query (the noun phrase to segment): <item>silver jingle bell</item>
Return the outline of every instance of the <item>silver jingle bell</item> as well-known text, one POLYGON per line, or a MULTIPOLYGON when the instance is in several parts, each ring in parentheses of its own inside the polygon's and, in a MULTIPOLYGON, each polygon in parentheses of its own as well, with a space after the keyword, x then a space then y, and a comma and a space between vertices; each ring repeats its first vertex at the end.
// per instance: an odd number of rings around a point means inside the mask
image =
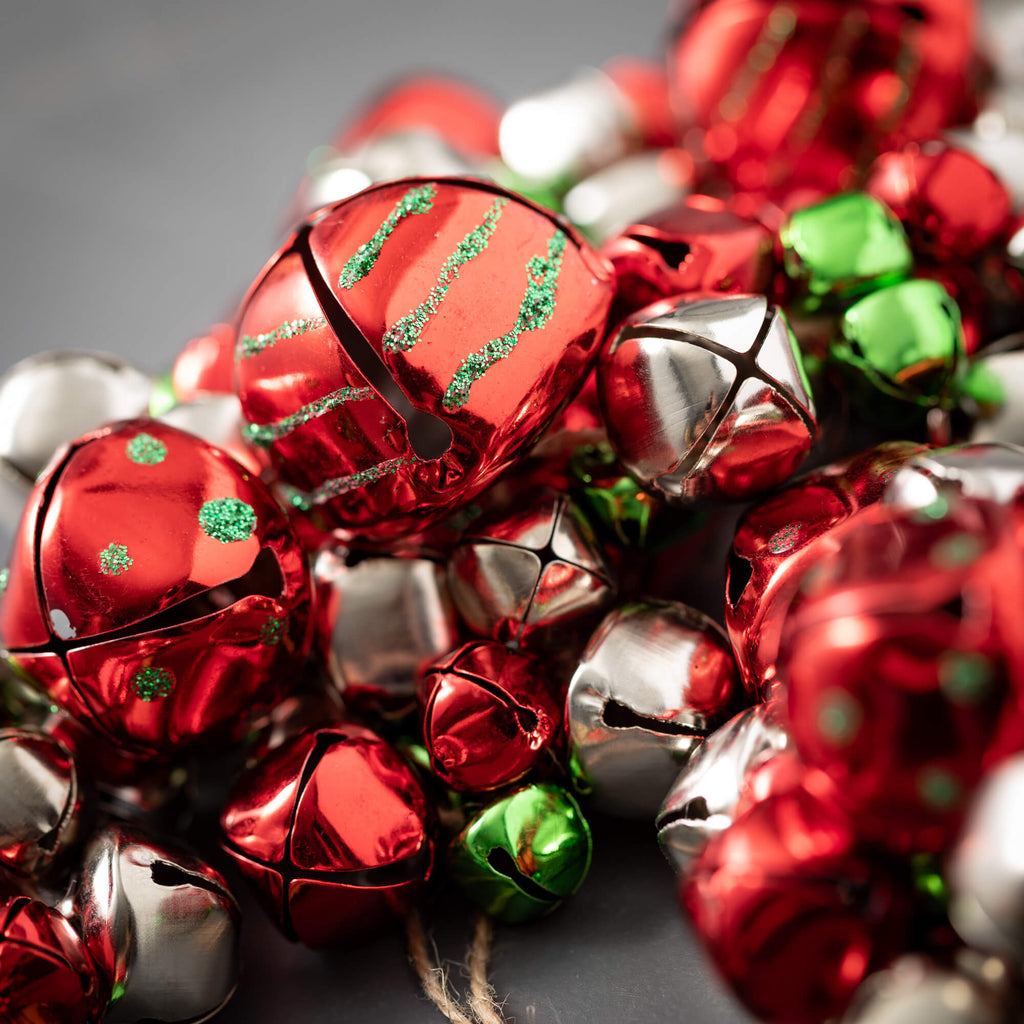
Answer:
POLYGON ((350 704, 382 704, 391 710, 415 700, 418 669, 458 646, 456 622, 443 568, 425 558, 369 557, 349 567, 344 550, 325 548, 319 553, 313 567, 319 593, 323 596, 330 630, 326 658, 332 680, 350 704))
POLYGON ((527 644, 531 633, 603 610, 614 596, 614 579, 591 532, 569 498, 548 495, 524 511, 478 526, 454 548, 448 567, 449 588, 457 610, 470 628, 479 634, 508 642, 527 644))
POLYGON ((647 601, 628 604, 608 614, 592 637, 568 688, 566 716, 573 761, 582 788, 589 791, 595 808, 620 817, 653 819, 679 770, 699 747, 705 736, 735 712, 740 684, 728 641, 719 626, 700 612, 675 602, 647 601))
POLYGON ((1020 811, 1024 797, 1024 755, 1017 755, 994 770, 978 790, 960 837, 949 860, 948 877, 951 893, 949 916, 954 928, 967 944, 982 951, 1011 956, 1019 962, 1024 956, 1024 856, 1024 816, 1020 811))
POLYGON ((1015 1019, 1007 989, 1001 985, 1006 973, 1005 966, 993 957, 978 963, 976 972, 941 966, 919 956, 904 956, 885 970, 870 975, 859 987, 851 1005, 842 1019, 842 1024, 1008 1024, 1015 1019))
POLYGON ((82 871, 69 899, 71 913, 77 918, 88 950, 110 982, 114 995, 104 1024, 134 1024, 139 1021, 159 1021, 163 1024, 198 1024, 217 1013, 234 993, 238 977, 240 911, 222 876, 193 856, 149 839, 137 831, 121 826, 110 826, 97 833, 86 848, 82 871))
POLYGON ((47 352, 19 361, 0 378, 0 525, 13 531, 19 520, 29 491, 60 446, 105 423, 144 415, 148 408, 152 380, 114 356, 82 352, 47 352))
MULTIPOLYGON (((982 351, 976 358, 976 363, 999 381, 1003 399, 997 408, 985 411, 985 415, 974 423, 970 436, 971 443, 1004 443, 1024 445, 1024 348, 1015 347, 991 352, 982 351)), ((1014 339, 1005 339, 1009 343, 1018 342, 1024 345, 1024 336, 1018 336, 1014 339)), ((1002 347, 1002 341, 996 344, 1002 347)))
POLYGON ((1024 448, 1004 443, 986 443, 955 446, 914 456, 894 473, 887 486, 883 502, 907 510, 923 510, 935 507, 937 503, 960 497, 1002 504, 1012 503, 1018 495, 1024 494, 1024 448))
POLYGON ((597 379, 602 410, 610 441, 622 462, 647 489, 678 505, 702 498, 743 499, 780 484, 792 474, 807 456, 816 434, 815 410, 797 346, 784 314, 760 295, 701 296, 655 302, 627 319, 601 357, 597 379))
POLYGON ((35 878, 46 874, 74 842, 80 823, 82 804, 77 771, 71 755, 58 741, 42 732, 23 729, 2 729, 0 736, 0 867, 24 877, 35 878))
POLYGON ((775 702, 747 708, 708 736, 683 768, 669 792, 656 819, 659 841, 662 851, 678 873, 685 872, 710 839, 731 825, 745 782, 752 772, 774 756, 787 748, 788 735, 781 722, 775 702))

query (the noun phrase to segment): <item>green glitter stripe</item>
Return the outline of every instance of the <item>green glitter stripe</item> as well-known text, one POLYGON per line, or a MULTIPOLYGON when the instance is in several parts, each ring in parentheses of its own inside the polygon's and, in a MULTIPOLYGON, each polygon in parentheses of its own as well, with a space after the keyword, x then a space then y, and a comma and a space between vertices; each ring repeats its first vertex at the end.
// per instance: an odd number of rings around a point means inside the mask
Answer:
POLYGON ((373 483, 405 466, 411 465, 418 461, 415 456, 403 456, 390 459, 349 475, 328 480, 311 492, 303 492, 294 488, 286 488, 291 504, 298 509, 304 511, 325 503, 333 498, 369 483, 373 483))
POLYGON ((473 228, 458 244, 455 250, 445 261, 435 284, 424 301, 412 311, 399 319, 385 333, 382 340, 382 346, 385 351, 408 351, 417 343, 423 330, 446 297, 453 281, 458 277, 460 268, 477 256, 484 252, 500 218, 502 209, 510 201, 505 197, 499 197, 484 216, 482 223, 473 228))
POLYGON ((371 238, 365 243, 348 259, 338 279, 338 287, 348 290, 370 273, 376 263, 384 244, 393 232, 398 223, 409 216, 425 213, 432 208, 432 202, 437 192, 437 186, 431 183, 410 189, 398 202, 371 238))
POLYGON ((279 341, 302 335, 310 331, 319 329, 326 326, 327 321, 323 316, 305 319, 293 319, 285 322, 269 332, 259 334, 255 336, 243 335, 239 338, 236 348, 236 358, 241 359, 250 358, 273 346, 279 341))
POLYGON ((246 440, 257 445, 268 446, 286 436, 301 426, 348 402, 362 400, 374 397, 376 392, 370 387, 345 387, 303 406, 295 413, 268 424, 247 423, 243 432, 246 440))
POLYGON ((100 570, 104 575, 117 576, 122 575, 134 564, 134 560, 129 556, 127 547, 113 542, 99 554, 100 570))
POLYGON ((517 317, 510 331, 498 338, 487 342, 480 350, 467 357, 455 372, 442 400, 443 407, 451 412, 459 409, 468 399, 472 385, 484 375, 491 366, 510 355, 522 334, 544 328, 555 310, 557 287, 567 236, 557 229, 548 243, 546 257, 534 256, 527 263, 526 270, 528 281, 517 317))

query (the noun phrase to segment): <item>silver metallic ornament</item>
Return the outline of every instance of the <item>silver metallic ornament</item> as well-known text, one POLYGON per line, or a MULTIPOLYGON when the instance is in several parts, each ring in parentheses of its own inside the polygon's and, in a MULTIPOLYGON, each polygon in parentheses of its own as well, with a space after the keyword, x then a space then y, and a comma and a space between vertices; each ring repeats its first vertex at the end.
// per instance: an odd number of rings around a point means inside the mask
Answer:
POLYGON ((112 985, 114 995, 105 1022, 109 1024, 134 1024, 139 1021, 158 1021, 164 1024, 200 1024, 224 1007, 238 983, 240 911, 221 875, 189 854, 150 840, 135 830, 112 825, 97 833, 87 846, 81 874, 69 898, 71 912, 77 917, 87 948, 112 985))
POLYGON ((888 483, 883 500, 886 504, 909 510, 923 510, 958 497, 1004 504, 1012 503, 1018 494, 1024 493, 1024 448, 1004 443, 986 443, 956 446, 929 452, 915 456, 897 470, 888 483))
POLYGON ((971 443, 994 443, 999 442, 1024 446, 1024 346, 1024 335, 1004 340, 1015 347, 1003 347, 1004 341, 998 342, 999 349, 991 351, 984 350, 975 357, 975 363, 998 381, 1003 400, 995 408, 983 410, 983 416, 976 421, 971 431, 970 438, 971 443))
POLYGON ((760 295, 704 296, 658 302, 629 317, 602 355, 598 375, 599 396, 609 438, 620 459, 646 488, 677 505, 702 498, 742 499, 784 482, 804 460, 816 435, 815 412, 800 355, 784 314, 760 295))
POLYGON ((391 707, 414 701, 417 670, 459 645, 455 619, 443 568, 428 559, 371 557, 349 566, 344 550, 323 549, 314 563, 314 575, 325 605, 325 618, 329 628, 327 660, 331 676, 348 703, 384 704, 391 707))
POLYGON ((1007 973, 1004 963, 994 958, 980 958, 975 955, 971 959, 977 961, 973 970, 939 965, 920 956, 904 956, 887 969, 870 975, 860 986, 849 1009, 842 1019, 842 1024, 1007 1024, 1020 1018, 1012 1014, 1013 1006, 1005 983, 1007 973))
POLYGON ((950 922, 964 941, 978 950, 1024 959, 1024 816, 1020 813, 1024 800, 1024 755, 1017 755, 997 768, 986 778, 976 795, 959 840, 950 857, 947 876, 951 891, 950 922))
POLYGON ((607 615, 592 637, 568 688, 566 717, 574 765, 596 808, 623 817, 653 819, 679 770, 697 750, 706 736, 735 712, 740 688, 736 669, 724 631, 703 614, 676 602, 645 601, 626 605, 607 615))
POLYGON ((570 500, 549 494, 522 511, 482 524, 475 524, 453 552, 448 567, 449 588, 455 605, 465 622, 479 634, 508 642, 527 643, 531 634, 603 609, 614 595, 615 583, 592 533, 570 500))
POLYGON ((35 878, 44 874, 63 856, 74 841, 79 828, 82 804, 77 771, 72 757, 58 741, 39 731, 23 729, 2 729, 0 733, 0 867, 25 877, 35 878))
POLYGON ((0 378, 0 524, 13 531, 20 518, 27 494, 60 446, 105 423, 145 415, 149 404, 151 379, 114 356, 83 352, 47 352, 19 361, 0 378))
POLYGON ((743 711, 709 735, 685 765, 669 792, 656 819, 659 842, 664 853, 677 872, 685 872, 711 838, 731 825, 745 781, 753 771, 788 746, 788 735, 781 722, 777 704, 756 704, 743 711))

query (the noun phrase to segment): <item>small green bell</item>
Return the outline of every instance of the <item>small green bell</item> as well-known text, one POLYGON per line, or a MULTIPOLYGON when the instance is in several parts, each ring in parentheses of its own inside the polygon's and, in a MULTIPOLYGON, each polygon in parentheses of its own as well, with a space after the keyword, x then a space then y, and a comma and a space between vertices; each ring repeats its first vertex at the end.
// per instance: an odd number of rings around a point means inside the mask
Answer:
POLYGON ((520 923, 533 920, 551 911, 580 887, 589 869, 592 847, 590 830, 574 798, 566 791, 552 784, 532 784, 491 803, 474 817, 453 841, 449 852, 452 875, 470 898, 503 923, 520 923))

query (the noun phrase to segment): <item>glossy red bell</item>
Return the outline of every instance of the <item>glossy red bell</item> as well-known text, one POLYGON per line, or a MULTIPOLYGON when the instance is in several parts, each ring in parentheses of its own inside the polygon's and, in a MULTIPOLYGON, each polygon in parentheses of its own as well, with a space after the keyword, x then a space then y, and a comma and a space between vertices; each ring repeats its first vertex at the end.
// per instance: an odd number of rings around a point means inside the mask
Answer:
POLYGON ((424 696, 424 739, 434 771, 444 782, 456 790, 488 790, 517 781, 544 759, 561 728, 562 706, 540 660, 493 641, 478 641, 464 646, 426 672, 420 689, 424 696))
POLYGON ((176 358, 172 369, 171 380, 175 398, 180 402, 191 402, 205 394, 234 394, 234 354, 235 328, 229 323, 216 323, 205 333, 190 340, 176 358))
POLYGON ((834 549, 811 568, 785 628, 777 674, 787 687, 789 725, 801 758, 829 774, 861 833, 896 850, 941 850, 955 836, 972 791, 987 767, 1024 746, 1024 684, 1018 596, 1024 591, 1024 557, 999 507, 960 499, 944 514, 944 505, 917 515, 876 504, 836 531, 834 549))
POLYGON ((34 491, 15 542, 6 591, 0 601, 0 631, 13 663, 64 709, 112 742, 138 754, 173 753, 202 740, 241 736, 254 717, 287 692, 306 653, 310 590, 307 562, 289 522, 263 485, 216 447, 156 421, 137 420, 104 428, 69 445, 34 491))
POLYGON ((314 948, 347 940, 407 912, 433 868, 435 846, 431 834, 432 811, 410 768, 395 750, 367 728, 346 724, 305 733, 278 747, 234 785, 221 816, 224 847, 286 935, 314 948))
POLYGON ((77 934, 60 914, 38 901, 24 897, 17 897, 0 904, 0 1019, 11 1024, 98 1024, 106 1009, 110 986, 99 978, 96 967, 77 934))
POLYGON ((551 213, 493 185, 468 179, 410 180, 371 188, 317 215, 303 226, 258 279, 243 307, 236 355, 239 392, 251 442, 266 448, 297 509, 316 510, 334 525, 377 537, 401 535, 426 524, 478 493, 537 439, 581 384, 597 352, 613 291, 613 275, 607 263, 551 213))

